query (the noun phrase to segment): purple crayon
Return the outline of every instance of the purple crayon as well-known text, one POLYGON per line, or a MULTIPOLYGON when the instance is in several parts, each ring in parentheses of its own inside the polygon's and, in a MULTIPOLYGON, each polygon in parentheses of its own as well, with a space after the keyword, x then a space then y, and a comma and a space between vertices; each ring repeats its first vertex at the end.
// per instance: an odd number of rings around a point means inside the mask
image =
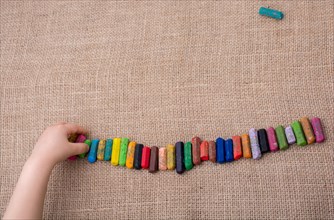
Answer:
POLYGON ((296 139, 291 126, 289 126, 285 128, 285 134, 289 145, 294 144, 296 143, 296 139))
POLYGON ((258 140, 257 131, 255 128, 251 128, 249 131, 249 135, 251 144, 251 148, 252 154, 253 159, 260 159, 262 155, 261 152, 258 140))
POLYGON ((325 138, 322 127, 321 123, 320 118, 314 117, 316 118, 312 118, 311 121, 312 127, 316 137, 316 142, 319 143, 323 142, 325 139, 325 138))

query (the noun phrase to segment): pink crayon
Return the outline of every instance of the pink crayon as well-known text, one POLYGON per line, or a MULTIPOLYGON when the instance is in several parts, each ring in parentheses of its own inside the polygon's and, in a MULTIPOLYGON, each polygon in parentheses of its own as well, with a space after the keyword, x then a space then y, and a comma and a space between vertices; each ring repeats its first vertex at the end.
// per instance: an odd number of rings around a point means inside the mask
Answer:
POLYGON ((311 119, 311 121, 312 127, 316 137, 316 142, 319 143, 323 142, 325 139, 325 138, 322 127, 321 123, 320 118, 315 117, 311 119))
MULTIPOLYGON (((82 134, 80 134, 77 138, 75 142, 76 143, 84 143, 85 139, 86 141, 86 136, 82 134)), ((76 160, 77 156, 75 155, 68 158, 70 160, 76 160)))
POLYGON ((269 127, 267 130, 267 133, 269 145, 270 151, 273 152, 277 151, 279 149, 274 128, 273 127, 269 127))

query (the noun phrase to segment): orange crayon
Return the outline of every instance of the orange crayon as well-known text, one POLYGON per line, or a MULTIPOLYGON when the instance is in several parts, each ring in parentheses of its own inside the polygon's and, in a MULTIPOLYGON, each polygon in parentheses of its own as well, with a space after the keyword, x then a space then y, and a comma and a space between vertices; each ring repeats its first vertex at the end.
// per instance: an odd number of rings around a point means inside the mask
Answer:
POLYGON ((246 158, 252 158, 251 149, 250 143, 250 139, 248 134, 243 134, 242 136, 241 134, 242 145, 243 157, 246 158))

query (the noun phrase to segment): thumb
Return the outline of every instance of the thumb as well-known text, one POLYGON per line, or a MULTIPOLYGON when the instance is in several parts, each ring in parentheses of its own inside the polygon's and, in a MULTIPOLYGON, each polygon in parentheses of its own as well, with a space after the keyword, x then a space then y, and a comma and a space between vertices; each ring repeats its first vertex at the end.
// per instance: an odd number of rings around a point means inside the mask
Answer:
POLYGON ((77 155, 88 152, 89 148, 89 146, 87 144, 83 143, 70 143, 71 153, 71 155, 77 155))

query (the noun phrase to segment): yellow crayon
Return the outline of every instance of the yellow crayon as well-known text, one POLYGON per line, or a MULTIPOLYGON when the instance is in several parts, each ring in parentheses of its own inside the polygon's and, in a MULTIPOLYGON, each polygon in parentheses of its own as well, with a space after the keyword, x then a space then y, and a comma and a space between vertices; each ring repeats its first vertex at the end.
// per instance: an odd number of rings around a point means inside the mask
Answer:
POLYGON ((112 151, 112 155, 111 164, 115 166, 117 166, 119 164, 120 148, 121 139, 119 138, 114 138, 113 142, 112 151))
POLYGON ((133 167, 134 160, 134 156, 136 143, 137 142, 131 141, 128 146, 127 154, 126 163, 126 167, 130 169, 134 168, 133 167))
POLYGON ((175 146, 174 146, 170 144, 168 144, 167 147, 167 169, 170 170, 174 170, 176 165, 175 150, 175 146))
POLYGON ((99 142, 97 154, 97 160, 104 160, 104 154, 106 142, 105 140, 100 140, 99 142))

